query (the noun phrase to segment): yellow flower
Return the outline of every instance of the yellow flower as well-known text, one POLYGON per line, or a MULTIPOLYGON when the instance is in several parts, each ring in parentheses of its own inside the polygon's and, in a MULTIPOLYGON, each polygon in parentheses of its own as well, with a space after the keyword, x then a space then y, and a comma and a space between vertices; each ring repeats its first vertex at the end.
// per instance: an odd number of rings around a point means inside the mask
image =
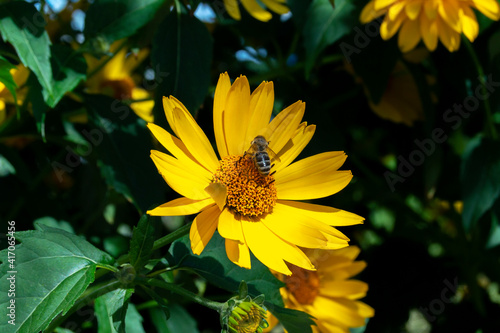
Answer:
MULTIPOLYGON (((258 2, 255 0, 241 0, 242 5, 248 12, 252 16, 256 19, 262 21, 267 22, 272 18, 272 14, 268 11, 261 7, 260 3, 264 4, 268 8, 272 11, 276 13, 281 15, 289 12, 289 8, 285 6, 286 0, 261 0, 258 2)), ((231 17, 236 20, 240 20, 241 16, 238 4, 238 0, 224 0, 224 4, 226 9, 231 17)))
MULTIPOLYGON (((147 50, 143 49, 136 55, 127 55, 127 48, 122 48, 117 52, 118 47, 123 41, 117 41, 111 45, 110 51, 116 54, 110 59, 106 56, 98 60, 87 54, 84 55, 88 65, 88 73, 92 73, 97 69, 99 70, 87 80, 88 93, 96 93, 105 94, 121 100, 129 99, 134 100, 141 100, 149 98, 151 96, 145 89, 138 87, 132 78, 132 73, 135 69, 145 58, 148 54, 147 50)), ((148 122, 153 122, 153 114, 154 100, 133 102, 130 106, 135 113, 141 118, 148 122)))
POLYGON ((399 29, 398 44, 402 52, 407 52, 413 49, 421 39, 430 51, 434 51, 437 46, 438 38, 450 52, 458 50, 462 32, 472 43, 477 36, 479 31, 477 20, 472 8, 476 9, 489 18, 496 21, 500 19, 500 6, 496 0, 372 0, 363 9, 360 19, 362 23, 367 23, 383 15, 386 15, 380 27, 380 35, 385 41, 392 37, 399 29))
MULTIPOLYGON (((354 261, 360 251, 355 245, 343 249, 331 251, 317 250, 307 250, 306 252, 317 267, 317 271, 307 271, 299 267, 290 265, 293 274, 291 276, 275 275, 287 285, 279 290, 285 303, 285 307, 306 312, 315 318, 316 327, 312 326, 313 332, 330 333, 348 333, 350 328, 365 326, 365 319, 374 316, 374 309, 358 300, 366 295, 369 286, 364 282, 349 279, 363 270, 367 264, 362 261, 354 261)), ((277 319, 271 315, 268 319, 271 328, 277 324, 277 319)))
MULTIPOLYGON (((15 68, 11 68, 10 72, 17 87, 16 92, 17 104, 21 106, 26 96, 27 90, 22 88, 26 82, 30 72, 24 65, 20 64, 15 68)), ((0 124, 6 120, 7 116, 7 105, 15 103, 14 99, 11 93, 4 84, 0 81, 0 124)))
POLYGON ((173 156, 152 150, 151 156, 160 173, 171 188, 185 196, 163 204, 147 213, 151 215, 164 216, 194 214, 200 212, 194 220, 190 232, 191 247, 194 254, 200 254, 208 243, 216 229, 225 240, 226 252, 229 259, 241 267, 250 268, 250 251, 265 265, 284 274, 292 274, 284 261, 306 269, 314 270, 314 266, 303 252, 297 247, 335 249, 347 246, 348 238, 332 226, 342 226, 362 223, 362 217, 342 210, 293 200, 309 200, 329 196, 341 190, 350 182, 353 174, 349 171, 337 171, 347 158, 343 151, 327 152, 310 157, 291 164, 311 139, 316 127, 301 121, 305 110, 305 103, 298 101, 281 112, 270 122, 274 101, 273 82, 264 82, 251 94, 248 80, 244 75, 237 78, 232 85, 226 72, 220 76, 215 92, 213 114, 215 137, 220 159, 216 155, 209 141, 195 120, 181 102, 171 96, 163 99, 164 110, 169 124, 176 136, 151 123, 147 125, 156 138, 173 156), (259 135, 263 135, 269 143, 269 148, 279 155, 271 172, 267 177, 260 174, 250 156, 244 154, 250 147, 252 140, 259 135))

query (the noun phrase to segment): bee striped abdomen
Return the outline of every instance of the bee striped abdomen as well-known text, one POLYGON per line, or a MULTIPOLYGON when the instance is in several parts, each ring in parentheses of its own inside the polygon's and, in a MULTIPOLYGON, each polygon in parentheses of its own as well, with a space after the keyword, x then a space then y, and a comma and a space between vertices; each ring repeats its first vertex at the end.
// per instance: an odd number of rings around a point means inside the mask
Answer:
POLYGON ((255 164, 258 170, 261 175, 265 176, 269 175, 272 166, 271 164, 271 160, 267 152, 259 152, 255 154, 254 159, 255 164))

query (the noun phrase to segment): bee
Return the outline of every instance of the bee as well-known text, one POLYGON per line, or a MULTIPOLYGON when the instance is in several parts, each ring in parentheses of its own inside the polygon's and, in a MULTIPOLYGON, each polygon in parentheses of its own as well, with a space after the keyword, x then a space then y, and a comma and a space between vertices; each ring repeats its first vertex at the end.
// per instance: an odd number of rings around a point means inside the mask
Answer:
POLYGON ((270 173, 270 171, 274 164, 270 164, 275 160, 279 160, 275 153, 269 148, 269 143, 263 136, 259 135, 252 140, 249 150, 245 152, 243 156, 250 155, 254 162, 255 166, 259 173, 263 176, 268 176, 270 173))

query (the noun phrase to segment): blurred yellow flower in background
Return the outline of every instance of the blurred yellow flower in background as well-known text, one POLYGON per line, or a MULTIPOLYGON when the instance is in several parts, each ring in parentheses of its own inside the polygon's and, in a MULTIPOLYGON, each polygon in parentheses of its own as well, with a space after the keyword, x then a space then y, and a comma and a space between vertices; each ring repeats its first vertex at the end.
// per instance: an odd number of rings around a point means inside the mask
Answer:
POLYGON ((229 259, 241 267, 250 268, 250 250, 263 264, 276 271, 288 275, 292 273, 284 261, 312 271, 315 267, 299 247, 334 249, 346 247, 349 239, 332 226, 344 226, 362 223, 363 217, 335 208, 296 201, 320 198, 340 192, 350 181, 353 174, 349 171, 338 171, 347 157, 343 151, 326 152, 291 163, 309 142, 315 132, 315 126, 301 121, 305 111, 305 103, 298 101, 282 111, 270 122, 274 101, 274 88, 272 82, 262 82, 251 95, 248 79, 242 75, 231 84, 228 74, 224 73, 220 77, 215 92, 213 114, 215 137, 220 159, 216 155, 207 137, 183 104, 172 96, 163 100, 164 110, 169 124, 176 136, 151 123, 147 125, 156 138, 172 155, 153 150, 150 155, 168 185, 183 196, 149 211, 149 215, 164 216, 198 214, 191 227, 190 237, 192 252, 199 255, 212 237, 216 229, 225 240, 226 253, 229 259), (251 157, 244 155, 257 135, 263 135, 268 142, 269 148, 279 156, 269 175, 262 175, 251 157))
POLYGON ((106 56, 97 59, 88 54, 84 54, 88 67, 88 73, 92 74, 87 81, 88 92, 108 95, 121 100, 132 100, 130 106, 136 114, 147 122, 153 122, 153 114, 154 100, 148 100, 151 96, 149 92, 142 88, 137 86, 136 82, 133 78, 133 72, 142 62, 148 55, 149 51, 145 49, 141 49, 137 54, 128 54, 127 49, 122 47, 118 50, 123 41, 117 41, 111 45, 110 50, 114 55, 110 57, 106 56))
POLYGON ((458 50, 462 32, 472 43, 478 35, 479 27, 476 16, 472 8, 476 9, 489 18, 496 21, 500 19, 500 6, 496 0, 476 0, 472 1, 454 0, 371 0, 364 8, 360 17, 361 23, 368 23, 381 16, 386 15, 380 27, 381 37, 385 40, 391 39, 399 29, 398 44, 402 52, 407 52, 415 48, 421 39, 431 52, 436 49, 438 40, 451 52, 458 50))
MULTIPOLYGON (((360 252, 359 248, 353 245, 343 249, 330 251, 320 250, 310 250, 305 251, 317 269, 316 271, 307 271, 299 267, 289 265, 293 275, 287 276, 278 273, 274 273, 285 285, 280 291, 285 303, 285 307, 306 312, 315 318, 314 320, 317 326, 312 326, 313 332, 318 333, 349 333, 349 329, 364 326, 366 318, 374 317, 374 309, 368 305, 358 300, 366 295, 368 284, 362 281, 349 279, 363 270, 366 266, 365 261, 354 261, 360 252)), ((278 323, 277 319, 268 313, 269 331, 278 323)))
MULTIPOLYGON (((15 68, 11 68, 10 72, 17 87, 16 92, 17 104, 21 106, 26 97, 27 90, 22 88, 25 84, 30 72, 24 65, 20 64, 15 68)), ((15 102, 14 98, 9 90, 1 81, 0 83, 0 123, 3 123, 6 119, 8 115, 7 110, 8 112, 7 106, 10 104, 14 104, 15 102)))
MULTIPOLYGON (((268 11, 261 7, 261 3, 269 9, 274 12, 281 15, 290 12, 286 4, 286 0, 261 0, 258 2, 255 0, 240 0, 243 6, 250 15, 256 19, 262 21, 267 22, 272 18, 272 14, 268 11)), ((228 13, 233 19, 237 20, 241 20, 241 15, 238 3, 238 0, 224 0, 224 4, 226 9, 228 13)))

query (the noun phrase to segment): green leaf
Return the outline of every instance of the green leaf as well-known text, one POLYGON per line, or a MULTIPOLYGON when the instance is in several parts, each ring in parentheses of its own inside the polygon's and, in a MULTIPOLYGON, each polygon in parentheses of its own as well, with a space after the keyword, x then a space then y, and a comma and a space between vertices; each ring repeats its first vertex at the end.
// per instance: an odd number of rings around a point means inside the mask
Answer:
POLYGON ((237 294, 239 290, 239 285, 242 280, 247 282, 249 294, 254 297, 264 293, 266 301, 279 306, 283 306, 283 302, 279 290, 284 285, 271 274, 268 268, 259 261, 252 254, 251 261, 251 269, 246 269, 238 266, 230 261, 227 257, 224 238, 222 238, 216 231, 207 245, 201 255, 194 255, 191 250, 190 246, 189 235, 175 241, 169 250, 177 264, 183 267, 188 267, 194 270, 208 281, 221 288, 237 294))
POLYGON ((500 145, 498 141, 494 141, 486 138, 478 138, 471 141, 467 147, 462 160, 461 171, 462 192, 463 204, 462 222, 465 230, 468 231, 472 229, 477 221, 482 217, 485 212, 489 210, 500 195, 500 145))
POLYGON ((95 312, 98 323, 98 332, 121 333, 125 333, 125 318, 130 297, 134 293, 134 289, 117 289, 98 297, 95 301, 95 312))
POLYGON ((316 59, 321 52, 328 46, 332 44, 351 31, 353 26, 357 24, 356 7, 352 0, 340 0, 335 2, 336 5, 334 9, 329 0, 314 0, 306 13, 306 19, 303 32, 304 38, 304 46, 306 50, 306 74, 310 73, 316 59))
POLYGON ((48 102, 49 107, 54 107, 64 95, 65 93, 73 90, 78 84, 78 83, 86 78, 87 65, 83 55, 75 52, 70 47, 58 44, 52 47, 52 59, 51 59, 53 71, 54 83, 54 96, 48 102))
MULTIPOLYGON (((210 67, 212 59, 213 40, 205 25, 196 18, 188 15, 172 12, 162 22, 154 39, 152 51, 152 58, 153 66, 161 79, 158 83, 156 105, 160 107, 162 96, 172 95, 182 102, 193 115, 205 99, 210 83, 210 67)), ((155 112, 155 119, 165 119, 164 112, 155 112)))
POLYGON ((164 202, 163 191, 167 186, 159 174, 149 156, 152 145, 151 135, 145 127, 144 122, 130 108, 119 101, 110 97, 98 95, 89 95, 84 97, 89 109, 89 121, 92 127, 88 133, 84 134, 90 142, 92 151, 96 150, 98 154, 98 163, 102 174, 108 185, 123 195, 136 206, 141 213, 148 209, 152 206, 164 202))
POLYGON ((170 314, 170 318, 167 319, 163 311, 158 308, 154 308, 150 310, 151 319, 158 333, 166 333, 187 332, 198 333, 197 323, 195 319, 181 306, 174 303, 169 304, 170 314))
POLYGON ((11 68, 12 69, 17 67, 11 64, 11 63, 1 56, 0 57, 0 82, 3 83, 12 95, 14 99, 16 106, 17 104, 17 96, 16 92, 17 84, 16 84, 12 75, 10 72, 11 68))
POLYGON ((304 312, 296 310, 285 308, 271 304, 270 305, 266 300, 265 305, 270 312, 274 315, 289 333, 308 333, 312 332, 311 325, 315 325, 314 321, 312 320, 312 316, 304 312))
POLYGON ((27 98, 32 104, 33 111, 33 115, 35 119, 38 132, 42 135, 43 140, 45 141, 45 123, 46 113, 48 109, 48 106, 44 100, 42 93, 42 88, 40 84, 33 74, 30 74, 27 81, 27 85, 29 88, 27 98))
POLYGON ((128 310, 125 319, 125 328, 126 326, 125 332, 141 333, 145 333, 145 331, 142 324, 143 320, 142 316, 140 314, 137 310, 134 304, 129 304, 128 310))
POLYGON ((37 77, 43 89, 42 93, 45 101, 51 104, 55 97, 55 93, 53 83, 52 70, 50 60, 50 40, 45 28, 45 21, 42 14, 36 10, 35 5, 25 2, 12 2, 0 5, 0 31, 4 40, 10 42, 16 50, 19 57, 24 65, 31 69, 37 77))
POLYGON ((151 20, 158 9, 165 0, 145 0, 141 1, 131 0, 123 0, 119 1, 113 0, 98 0, 91 5, 86 15, 84 32, 87 40, 99 36, 103 37, 110 43, 116 40, 130 36, 151 20))
POLYGON ((500 245, 500 199, 497 199, 493 206, 492 213, 491 215, 492 219, 491 227, 487 243, 486 245, 486 249, 490 249, 500 245))
POLYGON ((6 312, 10 300, 15 300, 15 326, 8 324, 7 320, 1 320, 0 325, 0 331, 5 333, 16 332, 23 332, 30 333, 42 330, 60 313, 66 313, 93 280, 95 271, 98 265, 112 264, 113 260, 109 255, 96 248, 84 239, 60 229, 53 228, 37 223, 38 230, 19 232, 15 234, 17 240, 22 243, 16 246, 14 251, 7 249, 0 251, 0 292, 2 296, 0 304, 2 318, 8 318, 6 312), (11 297, 6 297, 12 286, 7 277, 15 276, 15 295, 11 297), (16 262, 9 261, 9 255, 12 259, 12 252, 16 262))
POLYGON ((141 217, 136 228, 134 226, 132 238, 130 242, 130 251, 129 253, 131 266, 132 264, 137 271, 144 266, 147 262, 151 255, 155 238, 154 235, 155 228, 152 224, 153 220, 149 217, 150 216, 146 214, 141 217))

